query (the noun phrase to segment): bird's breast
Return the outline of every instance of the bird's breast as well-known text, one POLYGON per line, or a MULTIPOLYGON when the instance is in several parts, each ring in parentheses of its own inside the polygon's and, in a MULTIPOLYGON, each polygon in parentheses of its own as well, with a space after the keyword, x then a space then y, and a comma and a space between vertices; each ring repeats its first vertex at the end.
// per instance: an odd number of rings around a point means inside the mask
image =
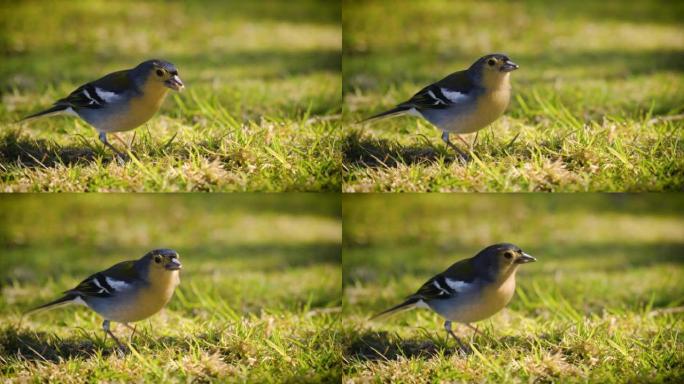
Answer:
POLYGON ((446 131, 461 134, 468 133, 472 133, 484 128, 499 118, 505 112, 510 100, 510 88, 506 87, 484 92, 478 96, 476 100, 470 108, 459 111, 449 118, 444 120, 442 124, 437 124, 440 128, 446 131))
POLYGON ((144 287, 142 287, 132 293, 89 302, 88 305, 106 319, 124 323, 139 321, 149 317, 160 311, 170 300, 179 282, 179 275, 177 271, 167 274, 168 281, 155 281, 144 287))
POLYGON ((487 284, 475 292, 460 295, 448 300, 436 300, 430 305, 435 311, 448 320, 463 323, 470 323, 486 319, 494 315, 506 306, 510 301, 515 291, 515 274, 513 274, 501 284, 487 284))
POLYGON ((123 131, 133 129, 143 124, 153 117, 155 113, 159 110, 166 96, 167 92, 163 92, 157 94, 134 97, 131 101, 128 107, 128 113, 123 113, 117 117, 118 128, 117 131, 123 131))
POLYGON ((158 89, 147 92, 140 95, 133 96, 128 100, 122 102, 115 105, 111 105, 104 109, 98 110, 97 114, 91 113, 89 118, 83 118, 99 131, 104 132, 118 132, 131 130, 138 127, 148 121, 160 108, 167 94, 167 89, 158 89))

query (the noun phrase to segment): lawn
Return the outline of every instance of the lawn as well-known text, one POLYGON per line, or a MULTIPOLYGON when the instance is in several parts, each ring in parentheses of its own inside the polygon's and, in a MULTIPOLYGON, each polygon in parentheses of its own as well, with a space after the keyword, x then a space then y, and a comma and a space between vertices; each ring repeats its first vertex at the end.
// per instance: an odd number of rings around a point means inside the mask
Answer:
POLYGON ((396 382, 413 383, 436 382, 682 382, 684 378, 684 242, 684 198, 677 194, 633 195, 424 195, 348 195, 343 198, 343 314, 344 382, 396 382), (384 321, 369 321, 369 316, 400 302, 434 274, 442 271, 457 260, 472 256, 485 246, 502 241, 513 242, 539 261, 523 266, 518 273, 516 294, 506 309, 477 325, 486 336, 477 335, 464 326, 455 326, 455 333, 472 345, 473 353, 466 356, 457 353, 455 342, 446 339, 441 317, 423 308, 395 315, 384 321))
MULTIPOLYGON (((341 105, 341 34, 339 2, 331 1, 298 0, 294 2, 256 1, 147 2, 101 1, 3 2, 0 12, 0 191, 339 191, 341 184, 341 136, 339 128, 341 105), (158 114, 136 130, 121 134, 135 159, 121 166, 97 139, 96 130, 74 117, 54 117, 16 124, 19 118, 46 108, 79 86, 114 71, 132 67, 149 58, 163 58, 177 65, 186 90, 169 96, 158 114)), ((122 151, 124 145, 110 138, 122 151)))
POLYGON ((681 190, 684 186, 684 25, 684 3, 665 1, 620 2, 532 1, 517 2, 425 1, 344 1, 343 6, 343 192, 393 191, 648 191, 681 190), (472 161, 465 165, 457 161, 453 151, 445 149, 438 130, 426 122, 411 116, 361 124, 357 122, 407 99, 424 86, 469 65, 482 55, 493 52, 506 52, 521 68, 512 73, 513 99, 504 117, 478 133, 463 136, 472 146, 472 161))
MULTIPOLYGON (((340 206, 339 196, 322 194, 239 195, 92 195, 8 196, 0 200, 0 357, 0 381, 103 382, 289 382, 340 382, 342 350, 338 330, 341 303, 340 206), (168 306, 160 313, 137 324, 137 333, 130 345, 131 352, 121 356, 110 338, 104 341, 100 317, 84 307, 62 308, 25 317, 19 327, 20 314, 31 307, 52 300, 87 276, 120 261, 139 257, 149 250, 165 246, 177 250, 183 265, 180 285, 168 306)), ((123 341, 128 340, 131 331, 114 323, 113 332, 123 341)))

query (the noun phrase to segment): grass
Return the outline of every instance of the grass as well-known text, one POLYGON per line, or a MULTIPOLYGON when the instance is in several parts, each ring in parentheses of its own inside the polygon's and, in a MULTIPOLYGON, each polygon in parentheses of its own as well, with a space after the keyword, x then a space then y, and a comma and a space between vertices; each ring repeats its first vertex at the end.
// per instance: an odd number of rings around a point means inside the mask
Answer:
POLYGON ((188 3, 155 1, 143 2, 11 2, 0 9, 0 97, 0 190, 9 191, 339 191, 341 184, 341 139, 339 124, 341 84, 340 67, 341 44, 340 7, 334 2, 299 0, 294 4, 276 1, 238 2, 205 1, 188 3), (83 83, 154 57, 164 58, 176 64, 187 89, 168 98, 159 114, 141 127, 122 135, 136 159, 120 166, 98 141, 95 130, 80 120, 66 117, 52 117, 28 123, 15 123, 19 118, 47 107, 83 83))
MULTIPOLYGON (((158 382, 339 382, 341 375, 341 350, 338 330, 341 301, 340 239, 341 233, 339 196, 320 194, 241 195, 178 195, 156 196, 112 195, 8 196, 0 200, 0 246, 3 250, 0 259, 0 381, 119 382, 143 381, 158 382), (56 297, 60 292, 71 287, 90 274, 122 260, 136 258, 155 247, 169 247, 179 251, 184 266, 179 287, 168 306, 158 314, 137 324, 137 334, 131 342, 131 352, 120 357, 112 340, 104 340, 99 316, 85 308, 57 309, 25 318, 19 327, 20 312, 56 297)), ((126 341, 130 331, 115 323, 113 332, 126 341)))
POLYGON ((681 382, 684 377, 684 300, 684 217, 684 199, 678 194, 624 195, 421 195, 347 195, 343 197, 343 308, 344 382, 350 382, 608 382, 681 382), (477 335, 464 326, 455 326, 455 332, 473 346, 473 353, 464 357, 455 351, 456 343, 446 339, 442 319, 425 309, 398 314, 384 321, 368 322, 368 318, 411 294, 432 275, 490 244, 503 241, 513 242, 539 260, 520 268, 516 293, 508 307, 490 319, 476 324, 486 336, 477 335))
MULTIPOLYGON (((684 147, 682 143, 684 101, 684 29, 680 21, 684 14, 683 4, 663 1, 635 2, 464 2, 438 1, 420 2, 343 1, 343 192, 400 191, 657 191, 680 190, 684 187, 684 147), (405 100, 425 85, 455 71, 463 69, 485 53, 506 52, 521 68, 512 74, 513 99, 504 117, 478 133, 471 162, 463 166, 441 141, 439 131, 426 122, 409 116, 367 124, 356 124, 362 119, 405 100)), ((468 142, 475 142, 475 134, 463 136, 468 142)))

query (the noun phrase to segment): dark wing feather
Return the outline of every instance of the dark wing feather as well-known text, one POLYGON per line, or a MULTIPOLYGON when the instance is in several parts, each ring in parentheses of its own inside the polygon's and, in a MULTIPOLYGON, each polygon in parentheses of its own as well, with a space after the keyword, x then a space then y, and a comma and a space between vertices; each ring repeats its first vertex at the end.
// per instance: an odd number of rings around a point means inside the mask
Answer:
POLYGON ((75 90, 66 97, 57 101, 54 105, 67 105, 77 109, 81 109, 85 108, 92 109, 97 109, 101 108, 105 105, 105 101, 98 95, 95 88, 107 91, 107 92, 122 93, 130 89, 134 89, 134 85, 128 74, 129 70, 124 70, 109 74, 97 80, 85 84, 75 90))
POLYGON ((107 282, 107 277, 120 281, 131 282, 137 279, 138 275, 135 266, 135 261, 124 261, 113 266, 105 271, 96 273, 85 279, 74 288, 64 292, 68 294, 77 294, 92 297, 110 297, 116 293, 115 289, 107 282))
POLYGON ((471 259, 464 259, 455 263, 443 272, 438 274, 430 279, 425 283, 412 295, 408 298, 415 298, 425 300, 443 299, 453 297, 459 293, 447 284, 446 279, 472 283, 474 280, 473 268, 471 259))
POLYGON ((101 272, 107 276, 117 280, 123 281, 128 283, 139 280, 143 277, 139 273, 138 269, 136 267, 137 260, 129 260, 118 263, 106 270, 101 272))
POLYGON ((448 107, 454 103, 442 93, 442 88, 448 89, 449 91, 467 94, 474 89, 474 85, 466 71, 460 71, 451 74, 437 82, 429 85, 420 90, 411 99, 398 105, 401 107, 410 108, 415 108, 419 110, 430 109, 442 109, 448 107))
POLYGON ((136 89, 134 82, 129 75, 131 70, 124 70, 120 71, 114 72, 94 81, 88 83, 98 88, 111 92, 117 93, 119 94, 132 89, 136 89))
POLYGON ((66 294, 75 294, 88 297, 111 297, 114 293, 113 289, 107 284, 104 276, 100 273, 96 273, 83 280, 79 285, 72 289, 64 292, 66 294))

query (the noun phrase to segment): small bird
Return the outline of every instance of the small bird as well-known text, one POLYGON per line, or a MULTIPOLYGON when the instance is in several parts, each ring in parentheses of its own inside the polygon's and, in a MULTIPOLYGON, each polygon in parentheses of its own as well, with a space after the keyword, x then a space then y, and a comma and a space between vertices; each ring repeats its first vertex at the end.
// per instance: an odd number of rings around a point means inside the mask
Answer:
POLYGON ((455 150, 463 159, 468 158, 466 154, 455 146, 449 139, 449 133, 462 134, 475 132, 487 126, 501 116, 509 104, 511 91, 510 80, 510 73, 520 67, 503 54, 494 53, 486 55, 480 58, 466 70, 453 73, 442 79, 423 88, 410 99, 385 112, 373 116, 363 121, 368 121, 384 117, 392 117, 406 114, 423 117, 443 132, 441 138, 447 145, 455 150))
POLYGON ((462 323, 474 329, 470 323, 486 319, 503 309, 511 299, 515 290, 515 277, 518 267, 522 264, 536 261, 535 258, 523 252, 518 246, 507 243, 502 243, 488 246, 473 257, 456 262, 447 269, 431 278, 402 303, 373 316, 371 320, 393 314, 397 312, 414 308, 429 308, 445 319, 444 327, 448 335, 452 336, 464 351, 468 349, 452 331, 452 322, 462 323))
POLYGON ((184 85, 179 76, 176 68, 172 63, 162 60, 153 59, 146 61, 131 69, 114 72, 94 81, 84 84, 75 90, 66 97, 55 102, 51 108, 25 117, 21 121, 43 116, 62 115, 77 115, 98 130, 100 142, 115 152, 121 161, 125 156, 120 152, 107 140, 107 133, 113 133, 131 130, 141 125, 147 121, 158 111, 170 89, 177 91, 183 90, 184 85))
POLYGON ((180 282, 179 271, 182 267, 177 251, 169 249, 156 249, 149 252, 138 260, 123 261, 103 271, 93 274, 72 289, 65 291, 63 296, 56 300, 29 310, 24 315, 72 304, 85 305, 103 317, 104 321, 102 325, 103 330, 114 339, 121 349, 125 349, 123 345, 110 330, 110 322, 118 322, 133 330, 128 323, 145 319, 157 313, 170 301, 175 289, 180 282))

